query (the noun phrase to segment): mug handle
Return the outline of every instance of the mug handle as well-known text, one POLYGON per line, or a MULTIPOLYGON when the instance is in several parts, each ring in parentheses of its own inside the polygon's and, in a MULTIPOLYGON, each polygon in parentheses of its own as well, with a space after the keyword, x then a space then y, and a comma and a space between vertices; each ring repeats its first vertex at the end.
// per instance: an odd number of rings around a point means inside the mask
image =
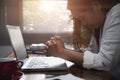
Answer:
POLYGON ((22 67, 23 66, 23 62, 22 61, 18 61, 18 69, 22 67))

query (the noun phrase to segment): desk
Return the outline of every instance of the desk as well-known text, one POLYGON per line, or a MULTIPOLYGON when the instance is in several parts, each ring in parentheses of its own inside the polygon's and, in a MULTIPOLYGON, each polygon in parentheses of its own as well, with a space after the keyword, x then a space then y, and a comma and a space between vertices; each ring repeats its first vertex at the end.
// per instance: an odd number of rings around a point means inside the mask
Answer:
MULTIPOLYGON (((42 72, 36 72, 28 73, 24 73, 23 77, 19 80, 30 80, 30 78, 33 78, 33 80, 37 80, 38 76, 40 78, 38 79, 45 77, 46 75, 46 79, 52 77, 63 75, 65 75, 71 73, 71 74, 80 78, 82 78, 86 80, 117 80, 108 72, 104 71, 92 70, 88 70, 82 67, 72 64, 68 62, 67 64, 69 67, 69 69, 65 71, 58 71, 60 72, 56 71, 42 72)), ((39 54, 36 55, 30 54, 30 56, 45 56, 43 55, 37 55, 39 54)), ((13 56, 13 54, 10 54, 9 57, 13 56)), ((44 80, 43 78, 42 80, 44 80)))

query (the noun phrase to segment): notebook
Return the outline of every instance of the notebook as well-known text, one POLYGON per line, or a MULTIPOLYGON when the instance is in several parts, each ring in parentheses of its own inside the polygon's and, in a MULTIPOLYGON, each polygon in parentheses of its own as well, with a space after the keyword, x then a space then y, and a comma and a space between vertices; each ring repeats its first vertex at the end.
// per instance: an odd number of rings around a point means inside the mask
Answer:
POLYGON ((21 69, 21 70, 25 72, 29 71, 27 72, 33 71, 31 72, 35 71, 39 71, 54 70, 67 70, 67 68, 66 61, 63 59, 56 57, 28 57, 28 54, 27 54, 23 38, 21 31, 19 26, 7 25, 6 26, 6 27, 8 31, 9 36, 11 43, 13 49, 15 54, 16 59, 21 60, 23 60, 24 63, 21 69))

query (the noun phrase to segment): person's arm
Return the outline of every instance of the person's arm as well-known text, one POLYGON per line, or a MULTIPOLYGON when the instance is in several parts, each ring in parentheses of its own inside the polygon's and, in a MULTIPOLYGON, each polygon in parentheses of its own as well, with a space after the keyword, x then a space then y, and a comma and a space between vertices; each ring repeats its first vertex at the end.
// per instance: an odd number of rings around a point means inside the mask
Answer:
POLYGON ((61 58, 63 58, 72 62, 78 65, 82 65, 83 61, 83 56, 84 54, 80 52, 73 51, 71 50, 65 49, 62 51, 60 52, 64 54, 65 55, 61 58))
POLYGON ((74 51, 72 50, 66 49, 64 46, 64 44, 61 39, 60 36, 54 36, 56 37, 52 37, 51 40, 46 43, 47 45, 46 49, 47 47, 47 51, 46 55, 49 56, 53 56, 62 58, 70 61, 78 65, 81 65, 83 62, 83 53, 74 51))

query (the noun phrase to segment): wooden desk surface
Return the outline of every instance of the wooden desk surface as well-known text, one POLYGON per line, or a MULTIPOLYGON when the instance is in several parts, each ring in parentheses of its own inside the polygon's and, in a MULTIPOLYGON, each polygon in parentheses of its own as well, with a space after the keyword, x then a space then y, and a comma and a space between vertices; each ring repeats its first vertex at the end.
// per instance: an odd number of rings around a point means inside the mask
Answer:
MULTIPOLYGON (((55 77, 56 76, 65 75, 70 73, 75 76, 81 78, 85 79, 86 80, 116 80, 110 73, 105 71, 91 70, 84 69, 84 68, 73 64, 69 66, 68 70, 64 71, 48 71, 44 72, 46 71, 42 72, 36 72, 28 73, 24 73, 21 79, 19 80, 44 80, 48 78, 55 77), (44 77, 45 79, 43 79, 44 77)), ((42 56, 40 55, 35 55, 31 54, 30 56, 42 56)), ((10 54, 9 57, 13 56, 13 54, 10 54)))

